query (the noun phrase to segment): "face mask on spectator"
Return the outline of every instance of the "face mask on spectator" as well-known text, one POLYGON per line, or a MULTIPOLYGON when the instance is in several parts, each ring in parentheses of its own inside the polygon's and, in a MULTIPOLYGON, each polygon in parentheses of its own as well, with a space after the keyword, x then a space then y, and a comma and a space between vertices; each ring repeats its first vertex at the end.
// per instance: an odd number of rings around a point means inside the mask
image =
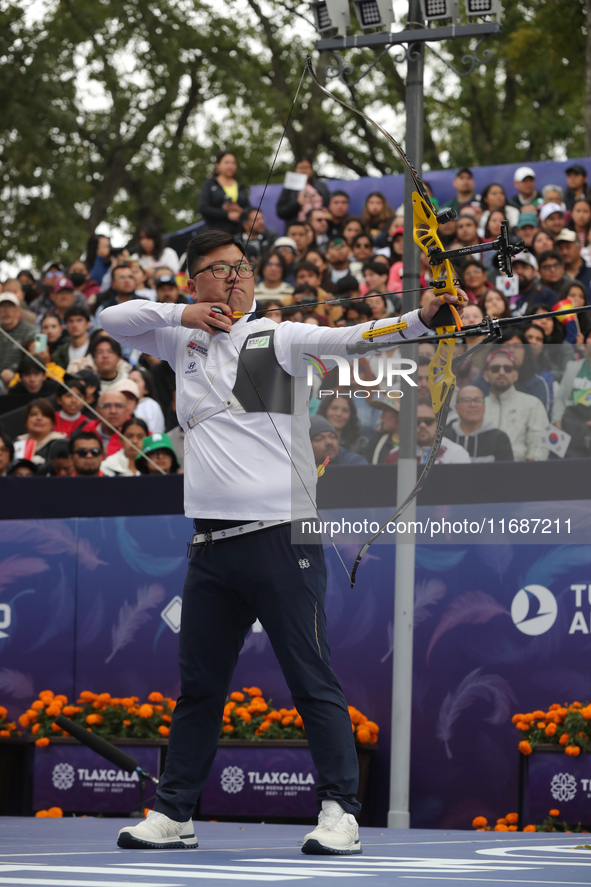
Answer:
POLYGON ((76 287, 80 286, 84 283, 86 279, 86 275, 81 272, 74 272, 70 274, 70 279, 76 287))

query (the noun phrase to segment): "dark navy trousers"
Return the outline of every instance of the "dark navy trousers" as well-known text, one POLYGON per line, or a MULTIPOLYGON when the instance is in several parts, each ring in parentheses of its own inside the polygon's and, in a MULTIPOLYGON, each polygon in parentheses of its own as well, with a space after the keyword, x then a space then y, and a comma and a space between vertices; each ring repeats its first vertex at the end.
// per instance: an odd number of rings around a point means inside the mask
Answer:
MULTIPOLYGON (((190 819, 214 760, 218 745, 224 706, 240 650, 251 625, 258 616, 270 640, 297 709, 303 720, 312 756, 319 775, 316 791, 319 800, 336 799, 345 811, 357 815, 358 764, 348 709, 340 686, 331 667, 324 608, 326 573, 322 544, 292 544, 290 524, 226 540, 194 546, 184 586, 180 638, 181 695, 172 718, 165 769, 159 783, 155 809, 180 822, 190 819)), ((236 521, 195 521, 196 531, 223 529, 235 525, 236 521)))

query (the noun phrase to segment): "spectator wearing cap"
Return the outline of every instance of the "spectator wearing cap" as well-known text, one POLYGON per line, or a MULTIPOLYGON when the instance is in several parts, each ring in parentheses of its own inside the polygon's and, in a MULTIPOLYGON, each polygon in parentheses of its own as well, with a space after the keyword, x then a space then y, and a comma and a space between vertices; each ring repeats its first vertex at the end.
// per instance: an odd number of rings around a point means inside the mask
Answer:
POLYGON ((567 275, 574 280, 581 282, 587 289, 591 283, 591 269, 583 260, 581 253, 581 246, 575 232, 565 227, 555 238, 556 247, 561 257, 567 275))
POLYGON ((325 183, 318 178, 309 159, 301 159, 295 164, 294 172, 307 176, 307 182, 303 189, 299 190, 283 187, 276 205, 277 216, 285 222, 286 228, 294 221, 305 221, 308 214, 313 211, 323 211, 323 207, 327 207, 330 199, 330 194, 325 183))
POLYGON ((328 222, 328 230, 329 240, 342 234, 342 229, 344 221, 349 214, 350 198, 346 191, 338 189, 332 192, 329 199, 327 212, 328 222))
POLYGON ((123 448, 107 458, 101 463, 100 468, 105 476, 139 476, 140 472, 137 466, 136 459, 139 450, 141 452, 143 440, 151 434, 144 420, 132 415, 123 425, 121 431, 123 448))
POLYGON ((458 418, 451 422, 445 429, 445 436, 466 449, 472 462, 513 461, 513 453, 510 441, 506 433, 497 428, 490 420, 485 419, 485 396, 479 387, 472 385, 466 385, 458 392, 455 407, 458 418))
POLYGON ((72 476, 97 477, 102 477, 101 464, 103 460, 103 450, 101 438, 97 433, 87 428, 83 428, 75 433, 69 440, 69 452, 72 457, 73 469, 72 476))
POLYGON ((264 215, 261 210, 254 207, 248 207, 240 214, 240 222, 242 231, 237 240, 243 245, 246 256, 250 261, 261 260, 272 248, 278 236, 277 232, 266 228, 264 215))
POLYGON ((564 284, 572 280, 566 273, 563 261, 560 252, 556 250, 550 250, 541 254, 538 261, 541 282, 547 288, 553 290, 555 294, 559 293, 564 284))
POLYGON ((236 236, 240 235, 242 229, 239 221, 242 210, 249 206, 250 202, 247 187, 236 179, 236 175, 238 166, 235 154, 231 151, 226 150, 219 153, 216 158, 212 176, 206 180, 200 193, 197 210, 203 218, 205 223, 205 228, 222 230, 236 236))
POLYGON ((27 404, 24 415, 24 422, 26 433, 17 437, 14 447, 15 459, 24 458, 32 461, 38 466, 43 464, 48 454, 49 444, 55 440, 64 439, 64 434, 55 431, 56 416, 52 403, 43 396, 32 400, 27 404))
POLYGON ((22 353, 16 344, 11 339, 22 345, 35 336, 35 326, 26 322, 21 319, 21 307, 19 299, 14 294, 0 292, 0 378, 6 386, 11 381, 17 369, 22 353), (3 335, 3 329, 10 337, 3 335))
POLYGON ((310 437, 316 466, 320 467, 329 458, 329 463, 327 467, 336 466, 367 465, 367 461, 362 455, 349 451, 339 443, 336 430, 330 422, 322 415, 314 415, 310 421, 310 437))
POLYGON ((127 401, 128 415, 132 416, 137 408, 140 398, 138 385, 132 380, 125 378, 116 383, 110 390, 113 391, 122 393, 127 401))
POLYGON ((68 438, 88 422, 88 418, 81 412, 85 402, 86 385, 81 378, 66 374, 63 381, 71 390, 60 388, 56 395, 56 400, 58 411, 56 415, 55 430, 62 433, 68 438))
POLYGON ((363 454, 370 464, 382 464, 391 450, 399 446, 399 403, 389 398, 380 399, 369 401, 368 406, 380 412, 380 427, 372 432, 367 446, 363 454))
POLYGON ((286 281, 287 263, 283 253, 275 250, 263 259, 259 271, 261 279, 256 285, 254 292, 256 301, 264 304, 269 300, 279 300, 285 305, 290 304, 294 287, 292 283, 286 281))
POLYGON ((351 249, 349 245, 341 235, 330 238, 326 256, 329 263, 329 267, 331 278, 331 282, 333 286, 343 277, 347 276, 350 272, 350 261, 351 249))
POLYGON ((541 206, 539 212, 540 221, 545 230, 554 238, 564 228, 564 207, 557 203, 546 203, 541 206))
POLYGON ((46 375, 45 370, 32 358, 23 356, 18 366, 18 372, 12 381, 16 384, 11 384, 8 390, 9 395, 18 395, 22 401, 28 402, 40 397, 45 398, 53 396, 57 389, 57 383, 46 375))
POLYGON ((163 433, 156 433, 144 438, 142 445, 142 453, 135 456, 136 466, 141 474, 164 474, 178 473, 180 466, 173 445, 168 435, 163 433), (149 457, 150 461, 145 458, 149 457))
POLYGON ((307 213, 306 220, 311 227, 314 233, 314 237, 317 248, 324 249, 328 243, 329 238, 328 233, 328 221, 326 213, 323 209, 312 209, 307 213))
POLYGON ((454 188, 456 192, 456 196, 449 201, 443 204, 443 208, 452 208, 459 214, 460 210, 464 207, 469 205, 473 202, 481 200, 481 195, 475 193, 475 181, 471 169, 465 167, 458 170, 452 182, 454 188))
POLYGON ((485 363, 484 378, 490 388, 490 394, 485 397, 485 419, 493 425, 506 433, 509 438, 515 461, 541 461, 548 458, 548 450, 540 442, 541 434, 548 421, 547 411, 538 397, 518 391, 515 387, 518 377, 518 369, 514 355, 509 350, 495 349, 488 355, 485 363))
POLYGON ((176 304, 188 304, 188 299, 180 293, 175 276, 168 274, 162 274, 155 283, 157 296, 157 302, 167 304, 173 303, 176 304))
POLYGON ((16 278, 7 278, 1 286, 2 291, 6 293, 13 293, 18 299, 21 307, 20 318, 28 323, 35 324, 36 322, 36 316, 34 312, 27 309, 26 305, 24 288, 20 280, 16 278))
POLYGON ((90 315, 85 307, 74 305, 67 309, 64 316, 65 326, 69 339, 59 345, 52 355, 54 362, 66 369, 72 362, 86 357, 90 345, 89 332, 91 325, 90 315))
MULTIPOLYGON (((40 276, 40 297, 44 296, 52 290, 55 280, 59 277, 65 275, 65 269, 63 265, 58 262, 53 262, 49 261, 42 269, 40 276)), ((34 306, 36 300, 32 300, 31 307, 36 313, 45 313, 50 306, 49 300, 45 305, 38 309, 34 306)))
POLYGON ((529 315, 533 313, 536 306, 541 303, 553 304, 555 300, 555 295, 554 291, 541 283, 537 276, 538 262, 531 252, 520 252, 513 258, 513 270, 519 280, 519 295, 513 307, 513 315, 518 316, 529 315))
POLYGON ((463 275, 465 290, 470 302, 476 304, 481 303, 485 296, 488 289, 493 289, 492 284, 488 281, 487 276, 486 268, 482 262, 474 258, 469 258, 465 263, 463 269, 463 275))
POLYGON ((566 170, 566 175, 567 187, 564 196, 564 200, 567 210, 572 210, 576 200, 581 198, 588 200, 591 196, 589 188, 587 184, 587 170, 580 164, 571 164, 566 170))
POLYGON ((522 166, 517 169, 514 174, 514 182, 517 192, 510 200, 509 204, 521 211, 522 207, 527 206, 536 206, 542 203, 543 199, 536 189, 536 178, 535 171, 529 167, 522 166))
POLYGON ((519 213, 515 232, 518 238, 523 240, 527 248, 531 247, 534 237, 540 226, 540 222, 537 213, 528 211, 519 213))
POLYGON ((134 415, 144 420, 151 431, 162 433, 165 431, 165 418, 162 410, 159 404, 154 397, 154 388, 152 378, 150 372, 142 368, 136 367, 130 373, 128 378, 136 384, 139 395, 139 402, 134 411, 134 415))
POLYGON ((8 468, 14 457, 14 446, 11 438, 0 429, 0 477, 6 476, 8 468))
POLYGON ((97 375, 99 376, 101 393, 108 391, 119 381, 127 377, 131 366, 124 361, 120 344, 109 336, 103 334, 94 339, 89 348, 89 352, 93 360, 97 375))
POLYGON ((30 477, 36 475, 37 465, 30 460, 24 459, 15 459, 9 466, 6 473, 9 476, 30 477))
POLYGON ((518 224, 519 210, 515 207, 510 205, 503 186, 497 183, 489 183, 484 189, 482 193, 481 204, 483 211, 480 221, 480 227, 484 230, 491 212, 498 210, 504 212, 504 217, 508 222, 511 229, 515 228, 518 224))
MULTIPOLYGON (((416 449, 418 464, 424 464, 429 456, 435 437, 437 420, 431 403, 418 401, 417 410, 417 445, 416 449)), ((466 464, 471 461, 470 456, 465 448, 444 435, 441 439, 441 443, 436 457, 435 464, 466 464)), ((395 447, 389 452, 384 461, 388 464, 398 464, 399 448, 395 447)))
MULTIPOLYGON (((296 268, 295 272, 296 288, 294 291, 294 297, 299 286, 304 285, 314 287, 317 293, 317 301, 323 302, 331 299, 331 297, 324 289, 321 285, 322 276, 319 268, 313 262, 303 261, 296 268)), ((319 305, 313 310, 318 316, 325 319, 329 326, 334 326, 342 314, 342 307, 337 304, 335 305, 319 305)))
POLYGON ((55 314, 64 327, 64 317, 66 309, 74 304, 85 307, 87 301, 81 293, 77 293, 74 283, 62 273, 53 278, 50 290, 32 302, 30 307, 37 315, 39 324, 40 318, 49 313, 55 314))
POLYGON ((97 410, 101 418, 100 420, 89 421, 84 430, 90 430, 96 433, 101 441, 106 456, 112 455, 122 448, 122 442, 118 433, 113 432, 113 428, 120 432, 122 426, 129 416, 129 409, 128 400, 122 392, 108 391, 99 396, 97 410))
POLYGON ((291 237, 279 237, 275 242, 273 248, 273 253, 279 253, 284 259, 286 265, 283 280, 295 286, 295 268, 300 255, 296 242, 291 237))

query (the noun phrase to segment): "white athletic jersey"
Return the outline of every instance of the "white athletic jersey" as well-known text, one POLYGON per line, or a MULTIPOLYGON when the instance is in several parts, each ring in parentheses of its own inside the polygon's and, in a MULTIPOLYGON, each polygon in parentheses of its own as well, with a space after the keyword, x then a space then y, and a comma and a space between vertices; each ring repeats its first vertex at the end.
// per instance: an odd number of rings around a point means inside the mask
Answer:
MULTIPOLYGON (((291 520, 314 516, 317 475, 309 433, 307 372, 310 365, 305 356, 333 354, 352 359, 346 352, 346 345, 360 341, 362 332, 370 328, 370 323, 347 327, 333 328, 290 322, 279 324, 265 318, 250 320, 247 315, 234 323, 230 333, 210 333, 181 327, 181 317, 186 305, 152 303, 144 300, 131 300, 126 303, 104 309, 100 320, 106 332, 121 343, 167 361, 176 373, 176 409, 179 422, 185 431, 184 501, 186 517, 235 520, 291 520), (237 377, 238 355, 247 337, 254 333, 273 329, 275 354, 281 368, 294 378, 294 415, 282 413, 246 412, 232 393, 237 377), (191 427, 191 420, 213 412, 191 427), (296 466, 292 464, 286 450, 291 454, 296 466)), ((403 316, 408 325, 403 337, 396 333, 380 338, 380 347, 428 332, 416 310, 403 316)), ((394 317, 376 322, 377 327, 397 322, 394 317)))

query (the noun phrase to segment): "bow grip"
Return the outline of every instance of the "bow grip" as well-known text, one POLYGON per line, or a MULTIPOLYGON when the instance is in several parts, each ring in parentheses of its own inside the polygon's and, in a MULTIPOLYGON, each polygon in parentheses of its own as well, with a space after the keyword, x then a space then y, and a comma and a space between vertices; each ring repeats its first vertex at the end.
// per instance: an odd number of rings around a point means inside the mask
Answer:
POLYGON ((456 327, 456 320, 449 304, 445 301, 440 307, 431 321, 430 326, 431 329, 437 329, 443 327, 456 327))

